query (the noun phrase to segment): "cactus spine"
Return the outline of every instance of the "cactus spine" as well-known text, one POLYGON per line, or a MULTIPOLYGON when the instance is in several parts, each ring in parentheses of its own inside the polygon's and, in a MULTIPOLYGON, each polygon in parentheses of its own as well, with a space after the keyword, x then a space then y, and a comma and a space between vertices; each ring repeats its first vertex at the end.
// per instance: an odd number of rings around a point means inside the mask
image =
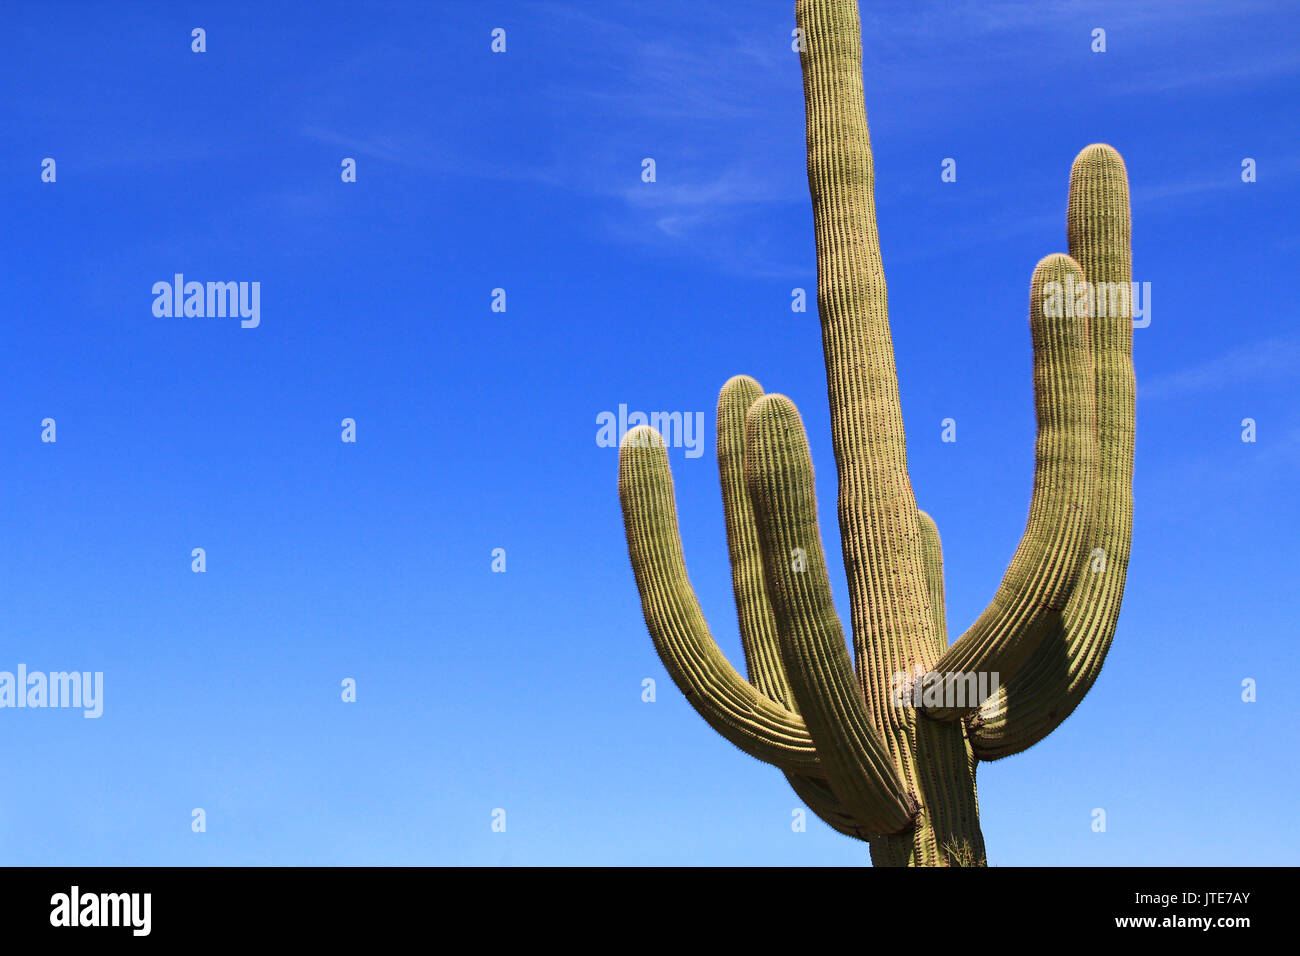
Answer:
POLYGON ((644 425, 627 433, 621 448, 619 485, 629 552, 650 635, 669 674, 707 723, 744 752, 778 767, 804 802, 835 830, 868 842, 876 865, 965 865, 986 860, 975 789, 975 764, 1018 753, 1044 738, 1071 713, 1095 681, 1114 633, 1128 562, 1134 422, 1131 314, 1125 309, 1090 314, 1086 283, 1113 283, 1126 294, 1131 283, 1127 178, 1122 159, 1109 145, 1090 145, 1077 156, 1071 172, 1067 220, 1069 255, 1051 254, 1037 264, 1029 284, 1037 435, 1032 500, 1024 534, 990 606, 949 646, 944 619, 941 545, 935 523, 916 505, 909 474, 874 206, 874 175, 862 86, 860 26, 854 0, 797 0, 818 275, 817 293, 839 486, 837 513, 850 597, 852 658, 832 602, 818 523, 812 466, 803 425, 793 402, 740 375, 725 383, 718 402, 717 448, 732 574, 748 680, 738 674, 714 643, 686 575, 666 452, 660 435, 644 425), (986 698, 963 697, 961 675, 996 674, 1000 687, 986 698), (920 707, 898 703, 899 675, 921 675, 920 707))

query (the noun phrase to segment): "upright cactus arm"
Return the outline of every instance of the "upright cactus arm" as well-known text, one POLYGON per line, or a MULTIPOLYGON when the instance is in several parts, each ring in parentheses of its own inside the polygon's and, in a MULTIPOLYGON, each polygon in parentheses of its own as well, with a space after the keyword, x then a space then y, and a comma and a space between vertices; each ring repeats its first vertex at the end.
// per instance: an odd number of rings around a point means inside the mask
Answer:
POLYGON ((1030 324, 1033 342, 1034 388, 1038 430, 1034 484, 1029 514, 1022 539, 991 604, 965 633, 940 658, 933 669, 942 676, 942 705, 924 708, 926 716, 941 720, 957 719, 976 711, 982 703, 965 678, 981 674, 997 675, 998 682, 1007 682, 1037 649, 1060 615, 1091 547, 1091 517, 1095 506, 1098 460, 1093 367, 1086 302, 1075 303, 1073 291, 1085 289, 1084 272, 1072 258, 1059 254, 1045 256, 1034 270, 1030 291, 1030 324))
POLYGON ((1127 173, 1121 156, 1108 145, 1094 144, 1081 151, 1072 165, 1067 218, 1068 249, 1093 285, 1098 304, 1090 321, 1090 343, 1094 366, 1098 432, 1099 478, 1091 556, 1080 572, 1061 618, 1028 662, 968 724, 973 751, 981 760, 994 760, 1023 751, 1051 733, 1076 708, 1097 678, 1114 635, 1124 590, 1131 543, 1133 458, 1135 434, 1135 381, 1132 361, 1131 224, 1127 173), (1115 309, 1115 297, 1129 307, 1115 309))
MULTIPOLYGON (((760 384, 748 376, 736 375, 722 387, 717 410, 717 449, 726 531, 740 634, 750 682, 764 695, 796 712, 797 706, 785 674, 775 617, 767 594, 757 529, 745 479, 746 416, 751 406, 764 394, 760 384)), ((866 840, 869 836, 857 820, 841 806, 825 780, 786 772, 787 781, 806 805, 832 828, 848 836, 866 840)))
POLYGON ((797 713, 798 709, 785 675, 775 621, 766 588, 756 526, 745 480, 746 417, 750 408, 763 394, 761 386, 749 376, 738 375, 729 380, 720 391, 717 413, 717 449, 726 531, 740 634, 750 682, 762 693, 774 701, 797 713))
POLYGON ((827 782, 839 805, 869 832, 882 835, 906 830, 920 809, 901 781, 891 756, 873 728, 860 691, 834 606, 818 527, 812 465, 803 424, 791 400, 772 393, 757 400, 748 411, 745 476, 756 519, 768 596, 775 616, 785 672, 796 701, 824 765, 827 782))
POLYGON ((936 524, 931 516, 923 510, 919 510, 922 533, 922 544, 927 584, 930 596, 930 604, 934 634, 934 657, 940 657, 948 647, 947 636, 945 590, 941 538, 936 524))
POLYGON ((686 572, 678 528, 672 480, 663 439, 654 429, 641 425, 627 432, 620 449, 619 489, 629 553, 649 634, 670 676, 709 725, 744 752, 787 771, 818 777, 825 776, 803 718, 762 694, 735 671, 712 638, 686 572))

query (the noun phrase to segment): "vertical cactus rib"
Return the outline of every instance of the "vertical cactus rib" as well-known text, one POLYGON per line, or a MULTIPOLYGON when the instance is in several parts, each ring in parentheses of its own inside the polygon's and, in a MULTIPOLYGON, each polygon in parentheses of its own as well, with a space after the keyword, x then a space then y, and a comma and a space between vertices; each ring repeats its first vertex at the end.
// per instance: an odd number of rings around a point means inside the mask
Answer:
POLYGON ((996 675, 997 684, 1006 683, 1037 649, 1047 633, 1058 620, 1090 549, 1091 515, 1095 505, 1098 461, 1093 362, 1090 347, 1086 297, 1076 303, 1074 296, 1086 288, 1083 269, 1069 256, 1057 254, 1042 258, 1032 274, 1030 294, 1030 322, 1033 344, 1033 373, 1037 429, 1034 485, 1025 532, 992 602, 969 629, 940 658, 934 669, 942 676, 942 705, 923 709, 928 718, 951 721, 974 712, 984 702, 973 694, 975 675, 996 675))
MULTIPOLYGON (((922 554, 920 519, 907 471, 905 441, 874 203, 874 171, 863 91, 860 28, 856 0, 797 0, 794 12, 804 40, 801 56, 806 112, 807 168, 813 211, 817 267, 817 289, 839 489, 838 512, 851 606, 851 618, 858 675, 878 727, 896 725, 889 703, 891 676, 933 661, 932 621, 922 554)), ((899 762, 907 759, 893 733, 886 735, 899 762)))
POLYGON ((783 770, 823 776, 814 744, 801 717, 760 694, 735 671, 713 640, 687 576, 678 528, 672 480, 662 437, 652 427, 640 426, 629 431, 620 448, 619 488, 630 558, 650 636, 671 677, 706 723, 744 752, 783 770))
POLYGON ((754 403, 748 412, 745 476, 757 523, 767 591, 774 612, 786 675, 822 762, 829 787, 839 803, 868 832, 884 835, 908 829, 918 809, 871 725, 833 605, 817 521, 812 466, 802 422, 792 402, 782 395, 768 394, 754 403))
POLYGON ((1090 324, 1098 423, 1099 481, 1091 546, 1093 558, 1082 567, 1061 619, 1025 667, 1002 687, 997 695, 971 723, 971 744, 981 760, 993 760, 1023 751, 1051 733, 1076 708, 1096 680, 1113 639, 1124 591, 1131 544, 1133 459, 1135 436, 1135 380, 1132 359, 1132 307, 1116 309, 1112 293, 1126 303, 1131 285, 1131 222, 1127 173, 1121 156, 1109 145, 1093 144, 1080 151, 1072 166, 1067 215, 1067 234, 1070 252, 1098 293, 1090 324))

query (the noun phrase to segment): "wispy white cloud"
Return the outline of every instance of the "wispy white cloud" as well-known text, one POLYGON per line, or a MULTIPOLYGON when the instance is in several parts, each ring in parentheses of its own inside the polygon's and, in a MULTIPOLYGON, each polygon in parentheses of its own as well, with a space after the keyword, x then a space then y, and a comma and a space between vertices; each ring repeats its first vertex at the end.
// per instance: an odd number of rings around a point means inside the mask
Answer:
POLYGON ((979 34, 1053 32, 1073 17, 1084 17, 1109 31, 1130 31, 1160 24, 1181 24, 1192 21, 1285 11, 1287 0, 1236 0, 1229 8, 1220 0, 1167 0, 1163 2, 1134 3, 1129 0, 1102 0, 1046 5, 1040 0, 966 0, 936 5, 918 5, 912 0, 890 0, 884 3, 860 4, 864 37, 876 26, 888 27, 890 34, 916 38, 946 38, 979 34))
POLYGON ((726 123, 764 115, 774 94, 786 91, 788 77, 798 75, 797 59, 785 35, 793 26, 793 4, 785 12, 785 21, 754 15, 738 18, 732 8, 701 0, 690 5, 689 15, 657 4, 619 7, 621 19, 584 7, 548 2, 533 5, 550 32, 559 37, 581 36, 584 56, 570 81, 550 85, 545 92, 557 102, 580 108, 584 115, 600 117, 614 123, 663 120, 726 123))
POLYGON ((806 199, 803 190, 791 188, 763 172, 737 163, 708 178, 667 183, 642 183, 619 190, 620 197, 633 209, 643 210, 659 217, 695 217, 701 220, 707 219, 710 211, 721 212, 729 208, 764 205, 775 203, 796 203, 806 199))
POLYGON ((326 144, 340 147, 354 154, 374 158, 401 165, 407 164, 420 155, 422 151, 405 148, 388 135, 382 134, 366 137, 347 136, 315 125, 306 125, 300 131, 301 135, 326 144))
POLYGON ((1139 397, 1148 400, 1168 399, 1199 392, 1217 390, 1288 376, 1300 376, 1300 340, 1274 339, 1245 345, 1214 359, 1154 378, 1139 385, 1139 397))
POLYGON ((1251 56, 1243 51, 1241 61, 1232 65, 1213 69, 1188 69, 1186 65, 1161 68, 1137 75, 1115 84, 1114 89, 1128 93, 1152 93, 1165 92, 1200 86, 1226 87, 1232 85, 1300 74, 1300 56, 1290 52, 1272 57, 1251 56))
MULTIPOLYGON (((720 269, 743 275, 790 274, 796 267, 760 257, 781 244, 752 234, 774 216, 808 214, 803 164, 769 159, 800 148, 803 134, 798 59, 788 46, 794 5, 755 5, 739 17, 733 5, 707 0, 684 4, 630 3, 607 7, 544 0, 528 5, 512 33, 512 43, 582 51, 560 71, 539 74, 529 97, 556 124, 542 154, 492 149, 448 150, 436 131, 377 116, 344 130, 319 116, 303 117, 302 134, 373 158, 465 178, 533 183, 584 197, 612 239, 712 261, 720 269), (649 154, 659 163, 659 182, 643 185, 637 176, 640 160, 649 154), (746 160, 747 155, 770 157, 765 163, 746 160), (723 231, 743 233, 728 242, 723 231)), ((967 0, 932 8, 901 2, 861 5, 869 82, 877 95, 926 97, 937 84, 1025 82, 1023 67, 1032 62, 1051 70, 1052 57, 1023 59, 1012 51, 1059 43, 1049 37, 1082 15, 1114 32, 1179 49, 1189 31, 1199 36, 1227 14, 1217 0, 1138 4, 1119 0, 1070 5, 1045 16, 1041 0, 967 0)), ((1186 56, 1145 76, 1114 81, 1170 90, 1204 75, 1244 80, 1289 69, 1298 59, 1291 53, 1257 61, 1229 44, 1210 71, 1186 56)), ((968 229, 950 228, 951 243, 963 247, 1037 231, 1055 235, 1061 213, 1045 206, 1041 217, 1009 216, 968 229)), ((1223 175, 1133 186, 1134 206, 1242 186, 1230 168, 1223 175)), ((1267 0, 1239 0, 1235 13, 1263 13, 1278 7, 1267 0)), ((324 91, 348 87, 325 77, 319 78, 324 91)))

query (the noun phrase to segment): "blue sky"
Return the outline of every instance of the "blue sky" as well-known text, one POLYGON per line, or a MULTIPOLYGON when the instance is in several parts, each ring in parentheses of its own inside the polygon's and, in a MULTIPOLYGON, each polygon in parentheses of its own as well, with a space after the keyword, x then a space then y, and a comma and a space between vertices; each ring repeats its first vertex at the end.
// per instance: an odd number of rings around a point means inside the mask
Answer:
MULTIPOLYGON (((103 671, 104 713, 0 708, 0 860, 14 864, 868 864, 867 848, 812 821, 804 834, 789 826, 797 801, 778 772, 743 755, 710 731, 671 685, 645 632, 622 535, 614 450, 595 444, 597 414, 628 408, 706 413, 705 454, 671 453, 689 571, 718 643, 740 664, 712 442, 716 389, 740 371, 797 401, 810 434, 830 560, 837 561, 834 471, 817 319, 790 311, 791 288, 815 286, 793 3, 649 3, 7 4, 0 46, 0 199, 6 208, 0 342, 0 669, 103 671), (228 318, 155 318, 151 286, 180 272, 197 281, 260 281, 260 326, 228 318), (207 52, 190 51, 192 28, 206 29, 207 52), (342 158, 356 159, 357 182, 340 181, 342 158), (506 549, 507 573, 491 572, 493 548, 506 549), (657 702, 640 700, 645 677, 658 680, 657 702), (357 442, 340 441, 342 419, 356 420, 357 442), (643 158, 655 158, 657 182, 641 182, 643 158), (495 27, 506 29, 506 53, 490 52, 495 27), (356 680, 357 702, 340 700, 342 679, 356 680), (206 549, 207 571, 191 572, 193 548, 206 549), (192 809, 205 809, 207 832, 191 832, 192 809), (43 158, 56 159, 56 182, 41 182, 43 158)), ((1286 689, 1296 671, 1300 336, 1292 289, 1297 251, 1300 11, 1287 2, 992 3, 868 3, 862 29, 880 225, 914 488, 944 536, 950 631, 960 633, 986 605, 1018 541, 1028 507, 1034 430, 1026 301, 1033 263, 1063 248, 1068 164, 1084 144, 1109 141, 1125 156, 1133 192, 1134 278, 1152 284, 1152 324, 1134 333, 1139 390, 1133 558, 1117 637, 1101 678, 1081 708, 1044 744, 979 770, 982 823, 991 864, 1294 864, 1297 745, 1286 689), (942 158, 957 159, 957 183, 940 183, 942 158), (958 442, 939 441, 945 417, 958 420, 958 442), (1107 809, 1108 832, 1091 831, 1094 807, 1107 809), (1258 181, 1241 182, 1243 158, 1257 160, 1258 181), (1240 701, 1244 678, 1258 682, 1258 702, 1240 701), (1107 31, 1106 53, 1090 52, 1094 27, 1107 31), (1240 440, 1244 417, 1257 421, 1257 442, 1240 440)), ((838 607, 848 611, 842 575, 832 567, 838 607)))

